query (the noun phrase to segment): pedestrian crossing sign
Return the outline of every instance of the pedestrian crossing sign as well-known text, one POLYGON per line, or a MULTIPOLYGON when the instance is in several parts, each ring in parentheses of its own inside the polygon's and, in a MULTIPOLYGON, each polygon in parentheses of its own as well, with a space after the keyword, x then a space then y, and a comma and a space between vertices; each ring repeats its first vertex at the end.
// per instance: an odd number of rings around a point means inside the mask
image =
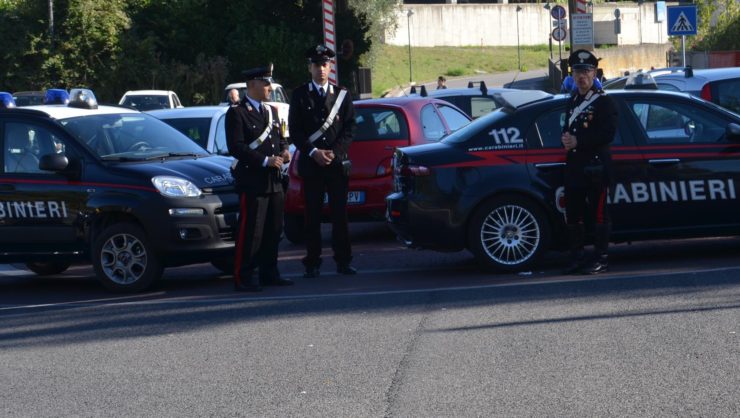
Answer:
POLYGON ((668 35, 697 35, 697 10, 696 5, 690 5, 688 6, 671 6, 667 7, 667 13, 668 17, 667 21, 668 35))

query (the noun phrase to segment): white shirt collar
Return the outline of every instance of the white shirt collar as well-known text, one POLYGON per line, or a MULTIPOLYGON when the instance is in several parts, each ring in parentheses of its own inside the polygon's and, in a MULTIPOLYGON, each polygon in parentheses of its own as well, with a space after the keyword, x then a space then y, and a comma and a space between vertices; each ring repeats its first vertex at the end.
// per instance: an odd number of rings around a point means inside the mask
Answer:
POLYGON ((317 91, 319 91, 319 88, 323 88, 325 95, 328 91, 328 84, 329 86, 328 80, 325 84, 321 85, 317 84, 313 79, 312 82, 317 91))

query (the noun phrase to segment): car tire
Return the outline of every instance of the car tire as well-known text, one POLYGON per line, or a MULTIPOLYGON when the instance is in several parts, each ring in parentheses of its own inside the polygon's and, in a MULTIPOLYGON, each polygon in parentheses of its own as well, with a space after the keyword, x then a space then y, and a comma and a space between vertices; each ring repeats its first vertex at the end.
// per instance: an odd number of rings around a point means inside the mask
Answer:
POLYGON ((38 275, 43 276, 59 274, 67 270, 70 266, 72 262, 62 261, 56 261, 52 262, 29 262, 25 264, 26 268, 31 271, 38 275))
POLYGON ((235 261, 233 256, 229 257, 220 257, 211 261, 212 266, 219 270, 225 274, 232 275, 234 274, 235 265, 235 261))
POLYGON ((302 244, 304 241, 304 220, 303 216, 299 215, 290 215, 286 214, 284 217, 284 234, 287 239, 294 244, 302 244))
POLYGON ((550 226, 542 209, 528 199, 516 196, 494 198, 484 203, 475 213, 469 225, 468 238, 469 249, 475 254, 477 260, 487 267, 505 271, 520 271, 529 269, 536 263, 548 247, 550 238, 550 226))
POLYGON ((106 289, 116 292, 137 292, 148 288, 162 275, 163 267, 161 262, 149 243, 148 237, 138 225, 131 223, 120 223, 109 226, 97 235, 93 245, 92 258, 93 266, 98 279, 106 289))

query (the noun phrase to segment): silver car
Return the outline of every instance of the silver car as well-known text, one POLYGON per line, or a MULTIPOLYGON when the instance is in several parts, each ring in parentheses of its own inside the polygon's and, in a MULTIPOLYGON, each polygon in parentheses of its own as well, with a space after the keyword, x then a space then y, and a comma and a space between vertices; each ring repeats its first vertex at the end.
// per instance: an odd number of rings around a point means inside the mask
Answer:
POLYGON ((728 67, 730 68, 696 69, 687 68, 682 72, 654 76, 658 89, 663 90, 686 92, 712 102, 736 113, 740 114, 740 67, 728 67))

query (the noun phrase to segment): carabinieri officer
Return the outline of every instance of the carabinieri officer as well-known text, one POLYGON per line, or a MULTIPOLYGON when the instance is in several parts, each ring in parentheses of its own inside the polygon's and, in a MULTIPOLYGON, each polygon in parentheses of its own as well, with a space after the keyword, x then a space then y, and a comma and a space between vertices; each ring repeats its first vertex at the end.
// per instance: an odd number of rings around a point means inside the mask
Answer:
POLYGON ((352 256, 346 209, 351 163, 348 156, 354 122, 354 112, 351 98, 347 90, 327 82, 335 52, 324 45, 319 45, 308 50, 307 55, 312 80, 294 90, 291 99, 289 119, 291 138, 300 154, 297 163, 297 169, 304 182, 305 214, 305 235, 307 254, 302 260, 305 267, 304 277, 318 277, 321 260, 321 214, 325 191, 328 195, 332 225, 332 246, 338 273, 348 275, 357 273, 351 265, 352 256))
POLYGON ((566 114, 566 121, 561 139, 567 153, 564 183, 566 205, 566 217, 571 253, 571 264, 563 273, 599 274, 608 270, 607 252, 611 225, 607 204, 607 196, 609 188, 613 181, 613 172, 610 145, 615 136, 618 122, 617 109, 613 99, 604 93, 602 89, 593 83, 598 60, 592 53, 586 50, 577 50, 570 55, 569 60, 576 88, 571 95, 566 114), (593 231, 595 255, 590 261, 584 257, 584 237, 586 229, 593 231))
POLYGON ((270 95, 272 79, 272 65, 243 71, 247 81, 247 94, 240 104, 229 109, 225 118, 226 136, 229 153, 236 158, 231 168, 240 196, 239 222, 236 240, 235 267, 234 276, 236 291, 256 292, 261 290, 261 285, 292 285, 293 281, 281 278, 277 267, 278 245, 282 231, 284 194, 281 178, 281 165, 290 159, 287 143, 280 133, 280 123, 275 109, 264 103, 270 95), (259 278, 255 277, 254 270, 259 268, 259 278))

